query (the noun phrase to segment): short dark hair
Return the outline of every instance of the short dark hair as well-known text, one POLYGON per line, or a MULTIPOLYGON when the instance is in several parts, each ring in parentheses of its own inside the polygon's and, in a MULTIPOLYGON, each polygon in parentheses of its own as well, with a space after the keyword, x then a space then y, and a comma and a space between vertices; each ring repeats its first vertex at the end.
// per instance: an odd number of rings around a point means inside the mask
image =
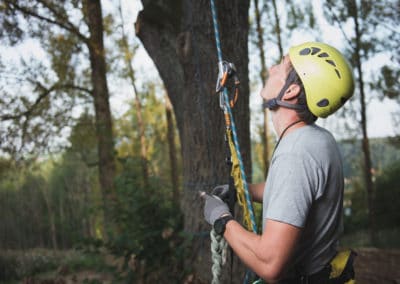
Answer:
POLYGON ((297 114, 298 114, 299 118, 307 124, 311 124, 315 122, 316 121, 318 117, 313 114, 309 109, 307 105, 307 100, 305 91, 304 86, 302 82, 295 69, 293 68, 290 72, 290 76, 287 78, 291 78, 292 82, 291 83, 297 84, 300 88, 300 93, 297 99, 297 104, 305 107, 300 109, 296 110, 297 114))

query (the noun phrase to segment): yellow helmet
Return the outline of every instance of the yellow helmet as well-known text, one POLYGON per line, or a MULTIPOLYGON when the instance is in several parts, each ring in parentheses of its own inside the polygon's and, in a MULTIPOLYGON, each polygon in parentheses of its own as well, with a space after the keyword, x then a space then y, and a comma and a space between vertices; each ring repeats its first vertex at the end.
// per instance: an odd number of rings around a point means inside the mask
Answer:
POLYGON ((292 64, 303 84, 306 96, 308 109, 316 116, 324 118, 333 113, 338 109, 353 95, 354 89, 354 80, 352 70, 348 62, 338 50, 331 46, 323 43, 315 42, 308 42, 297 46, 291 47, 289 51, 289 56, 292 64))

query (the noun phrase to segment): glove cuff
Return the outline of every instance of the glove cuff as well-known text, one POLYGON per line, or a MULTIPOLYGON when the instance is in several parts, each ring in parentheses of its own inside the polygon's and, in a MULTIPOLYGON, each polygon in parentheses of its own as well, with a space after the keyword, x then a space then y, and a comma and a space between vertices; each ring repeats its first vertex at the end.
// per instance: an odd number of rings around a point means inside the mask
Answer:
POLYGON ((230 221, 234 219, 231 214, 228 215, 224 216, 219 218, 215 221, 213 226, 214 230, 218 235, 223 236, 224 233, 226 228, 226 224, 230 221))

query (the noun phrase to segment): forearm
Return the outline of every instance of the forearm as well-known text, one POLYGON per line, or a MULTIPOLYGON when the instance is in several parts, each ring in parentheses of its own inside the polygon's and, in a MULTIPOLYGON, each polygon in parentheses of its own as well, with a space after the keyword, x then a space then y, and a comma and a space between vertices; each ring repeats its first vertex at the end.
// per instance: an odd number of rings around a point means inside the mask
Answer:
POLYGON ((245 230, 237 221, 231 221, 227 223, 224 237, 235 252, 244 263, 262 278, 269 282, 274 282, 281 276, 290 257, 295 248, 297 240, 299 239, 301 232, 300 228, 280 222, 266 219, 265 230, 261 236, 245 230))
POLYGON ((224 237, 227 241, 235 253, 251 270, 264 279, 270 281, 275 281, 279 275, 280 271, 275 258, 274 260, 274 255, 272 247, 269 250, 262 242, 262 236, 256 234, 245 230, 237 221, 230 221, 227 225, 224 237))
POLYGON ((251 195, 254 202, 257 202, 262 203, 263 201, 263 195, 265 186, 265 182, 262 183, 250 184, 249 185, 249 190, 251 195))

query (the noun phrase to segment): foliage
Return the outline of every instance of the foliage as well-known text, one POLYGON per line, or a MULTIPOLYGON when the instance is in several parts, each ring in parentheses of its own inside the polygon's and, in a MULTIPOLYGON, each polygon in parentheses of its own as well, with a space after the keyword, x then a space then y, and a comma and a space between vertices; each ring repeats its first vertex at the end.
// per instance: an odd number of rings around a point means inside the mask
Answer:
POLYGON ((95 222, 95 215, 92 214, 93 210, 96 205, 95 198, 99 195, 96 181, 97 171, 95 168, 89 168, 81 158, 74 152, 67 151, 63 156, 61 163, 56 166, 49 175, 49 196, 51 209, 49 213, 53 215, 56 229, 58 247, 69 248, 83 238, 91 236, 95 222))
POLYGON ((145 266, 146 277, 150 277, 149 274, 155 271, 163 270, 163 280, 176 277, 177 269, 181 260, 177 258, 176 253, 180 242, 178 237, 178 233, 182 226, 181 219, 181 214, 176 204, 171 203, 171 199, 169 193, 171 189, 166 188, 165 185, 161 185, 157 179, 153 177, 149 188, 145 188, 141 187, 140 179, 136 173, 140 171, 140 160, 131 158, 121 159, 123 166, 123 170, 116 179, 116 184, 118 195, 118 207, 114 210, 115 220, 121 230, 109 245, 115 255, 125 257, 127 264, 126 269, 129 268, 128 264, 131 260, 131 271, 133 271, 132 277, 144 277, 140 274, 140 268, 137 267, 132 269, 132 262, 145 266))
POLYGON ((20 280, 24 278, 56 270, 61 270, 57 273, 70 273, 80 271, 87 269, 92 269, 96 271, 102 271, 111 269, 105 262, 102 255, 84 253, 75 250, 57 251, 45 249, 33 249, 31 250, 20 251, 18 250, 12 251, 6 250, 0 252, 0 283, 4 282, 8 283, 12 280, 20 280))
MULTIPOLYGON (((143 105, 143 118, 145 122, 145 134, 148 144, 148 160, 150 172, 150 187, 144 187, 140 169, 140 138, 137 130, 139 123, 132 103, 126 113, 113 121, 118 165, 118 176, 116 180, 117 206, 113 208, 113 221, 118 225, 113 238, 104 243, 103 238, 104 209, 98 181, 99 160, 95 119, 90 105, 93 101, 88 48, 89 33, 82 10, 82 1, 22 1, 8 0, 0 5, 0 19, 4 27, 0 31, 0 41, 12 47, 31 38, 39 39, 38 44, 45 52, 45 59, 22 57, 20 65, 17 60, 10 62, 0 59, 0 150, 10 155, 0 157, 0 249, 26 249, 38 246, 57 249, 68 249, 79 246, 84 248, 83 254, 72 258, 40 251, 34 254, 22 253, 18 256, 0 252, 0 281, 6 278, 18 278, 55 268, 67 262, 71 270, 86 268, 106 268, 96 255, 106 245, 116 257, 121 257, 125 260, 120 276, 131 282, 142 280, 148 281, 182 282, 186 248, 194 240, 182 235, 182 215, 171 197, 165 115, 165 106, 160 98, 164 91, 159 85, 145 83, 137 93, 143 105), (34 18, 24 17, 11 7, 18 4, 27 7, 33 12, 65 25, 53 25, 34 18), (43 156, 50 150, 57 152, 55 156, 43 156), (67 140, 64 132, 70 126, 71 131, 67 140), (62 144, 63 149, 55 148, 62 144)), ((392 60, 367 80, 368 86, 380 97, 399 98, 399 67, 398 20, 397 0, 383 3, 365 1, 361 11, 364 20, 362 24, 363 40, 361 45, 367 58, 373 58, 374 53, 384 53, 392 60)), ((379 245, 396 246, 398 242, 400 217, 398 212, 399 188, 399 162, 389 165, 392 160, 400 160, 399 151, 387 145, 385 140, 371 140, 373 166, 376 173, 376 191, 379 245)), ((364 230, 367 226, 366 195, 361 181, 360 158, 359 141, 344 141, 341 146, 345 160, 345 174, 349 186, 346 190, 346 199, 351 201, 351 215, 345 217, 345 232, 362 245, 368 245, 364 230)), ((133 31, 128 35, 129 47, 121 41, 114 14, 109 14, 103 20, 107 41, 108 75, 113 85, 109 88, 120 94, 129 76, 130 70, 121 60, 121 50, 115 46, 129 48, 124 55, 131 61, 138 47, 133 31)), ((310 12, 310 1, 300 2, 286 0, 286 5, 278 7, 284 50, 295 31, 313 33, 318 38, 314 15, 310 12)), ((270 43, 277 41, 278 24, 274 20, 272 1, 263 3, 263 22, 266 29, 264 34, 270 43)), ((258 158, 263 154, 258 144, 253 143, 253 176, 258 181, 263 179, 262 161, 258 158)), ((203 93, 200 98, 191 93, 190 98, 177 99, 186 109, 177 109, 181 118, 183 113, 189 113, 197 119, 198 113, 187 110, 187 102, 202 106, 201 100, 208 97, 203 93)), ((346 1, 337 1, 335 11, 349 12, 346 1)), ((198 69, 194 81, 203 79, 204 69, 198 69)), ((175 66, 171 77, 181 77, 179 66, 175 66)), ((276 61, 278 51, 267 55, 270 62, 276 61)), ((197 124, 202 127, 214 124, 209 116, 204 116, 210 123, 197 124)), ((214 141, 215 137, 209 130, 207 141, 214 141)), ((178 38, 186 45, 186 35, 178 38)), ((189 65, 186 58, 179 58, 185 65, 189 65)), ((351 26, 342 13, 344 24, 351 26)), ((200 36, 190 38, 195 41, 204 37, 200 36)), ((195 138, 200 147, 203 140, 195 138)), ((191 120, 185 120, 185 128, 191 120)), ((260 214, 261 207, 255 209, 260 214)), ((351 117, 359 118, 355 113, 351 117)))
POLYGON ((0 130, 1 141, 0 150, 14 157, 20 158, 29 154, 36 155, 51 152, 58 152, 60 146, 65 146, 58 135, 72 125, 72 112, 77 109, 79 104, 84 104, 90 102, 89 90, 88 61, 82 47, 82 39, 79 34, 80 24, 76 27, 68 21, 68 17, 74 15, 75 23, 84 23, 78 20, 79 10, 77 5, 71 5, 70 1, 61 3, 56 1, 22 1, 6 0, 0 7, 0 20, 6 27, 0 35, 4 45, 9 44, 8 49, 30 43, 30 51, 20 55, 16 54, 5 62, 5 68, 1 68, 0 75, 2 86, 0 90, 2 94, 0 120, 3 124, 0 130), (46 56, 34 54, 35 50, 43 51, 46 56))
POLYGON ((378 228, 383 229, 398 227, 400 223, 400 213, 399 209, 400 205, 400 159, 394 163, 383 170, 381 174, 377 177, 376 182, 376 212, 378 228))
MULTIPOLYGON (((146 126, 145 131, 147 146, 147 158, 151 174, 158 177, 164 183, 169 183, 169 173, 170 171, 168 143, 167 138, 167 125, 165 117, 165 103, 159 98, 158 93, 161 92, 160 87, 152 83, 148 83, 139 94, 142 98, 143 111, 142 115, 146 126)), ((140 137, 138 129, 138 122, 137 117, 134 113, 135 109, 132 102, 131 108, 120 118, 116 120, 115 126, 116 148, 119 157, 123 158, 128 157, 140 158, 140 137)), ((175 142, 177 146, 177 152, 180 153, 177 131, 175 127, 175 142)))
MULTIPOLYGON (((375 194, 377 226, 377 242, 373 244, 380 247, 399 247, 400 243, 398 237, 400 233, 398 225, 400 222, 400 215, 398 209, 400 205, 400 179, 398 174, 400 169, 400 159, 397 160, 391 164, 385 166, 376 173, 375 188, 375 194)), ((367 200, 366 193, 362 186, 359 179, 355 179, 351 192, 346 192, 346 197, 351 203, 351 214, 345 215, 344 224, 345 242, 350 242, 358 246, 371 245, 365 234, 365 230, 368 226, 368 219, 367 200)))
POLYGON ((364 247, 369 247, 374 246, 379 248, 394 249, 400 249, 400 229, 397 227, 386 229, 380 229, 377 233, 377 242, 373 245, 371 244, 367 230, 358 230, 347 232, 340 240, 340 245, 343 247, 359 248, 364 247))
MULTIPOLYGON (((342 32, 345 44, 343 48, 346 52, 351 64, 355 70, 355 78, 358 84, 356 92, 363 96, 363 92, 365 92, 364 104, 368 104, 373 99, 377 97, 381 99, 385 97, 390 98, 398 98, 399 82, 397 79, 400 71, 399 66, 400 59, 398 42, 400 37, 398 16, 399 18, 399 0, 390 0, 382 2, 367 0, 335 1, 329 0, 325 0, 323 5, 325 18, 328 22, 339 28, 342 32)), ((362 120, 362 114, 356 115, 358 121, 362 120)), ((363 102, 360 101, 361 106, 358 108, 362 108, 363 102)), ((392 124, 396 125, 395 120, 392 124)))
POLYGON ((357 180, 353 180, 352 189, 349 193, 348 190, 345 195, 345 199, 350 200, 350 204, 344 207, 349 208, 350 212, 344 215, 344 234, 348 234, 354 232, 364 229, 368 227, 368 213, 367 198, 365 190, 362 185, 362 181, 359 179, 355 179, 357 180))
POLYGON ((47 246, 48 242, 44 236, 48 230, 47 223, 43 221, 47 216, 45 201, 41 190, 45 181, 42 177, 30 172, 34 169, 32 166, 18 167, 10 161, 11 167, 2 171, 1 175, 2 179, 0 183, 0 206, 1 210, 0 219, 0 243, 2 248, 28 248, 35 245, 47 246))
POLYGON ((400 33, 398 28, 399 22, 398 20, 400 16, 399 1, 397 0, 389 0, 389 1, 373 3, 378 7, 373 12, 374 20, 383 27, 380 33, 383 33, 389 36, 391 40, 385 40, 382 49, 383 52, 387 53, 390 59, 388 63, 382 66, 377 79, 378 83, 375 88, 382 91, 383 95, 389 98, 395 98, 400 103, 400 83, 398 79, 400 75, 400 71, 399 67, 400 61, 400 47, 398 43, 400 40, 400 33))
MULTIPOLYGON (((392 144, 392 138, 371 138, 370 142, 372 166, 376 172, 380 172, 393 163, 393 161, 400 161, 400 152, 397 146, 392 144)), ((338 141, 339 146, 342 156, 344 159, 344 172, 345 178, 351 179, 362 175, 361 166, 361 151, 360 140, 355 139, 353 140, 344 140, 338 141)))

